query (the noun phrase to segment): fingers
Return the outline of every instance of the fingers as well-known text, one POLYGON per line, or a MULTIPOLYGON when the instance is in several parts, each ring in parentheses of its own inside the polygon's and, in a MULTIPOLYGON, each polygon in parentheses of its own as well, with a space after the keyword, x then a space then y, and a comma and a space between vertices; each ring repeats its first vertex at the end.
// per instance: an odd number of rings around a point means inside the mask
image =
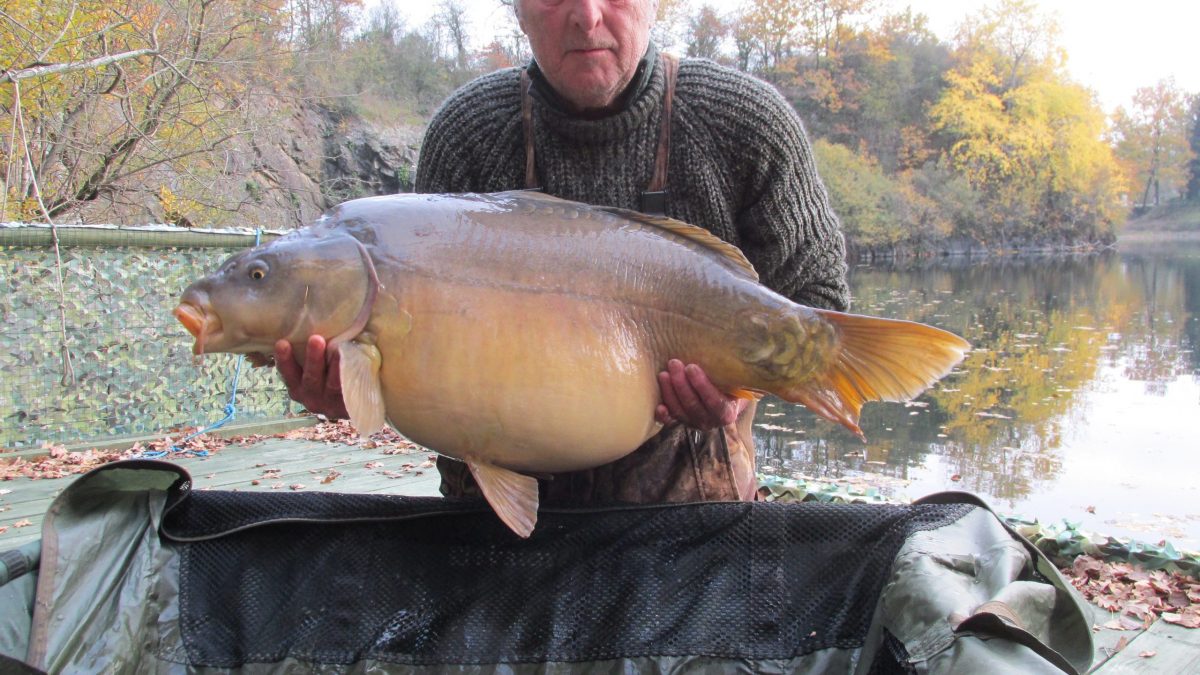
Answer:
POLYGON ((710 428, 711 422, 711 416, 694 388, 687 373, 687 369, 682 362, 676 359, 668 361, 668 369, 675 399, 678 403, 679 411, 675 416, 689 423, 689 425, 704 429, 710 428))
POLYGON ((320 396, 324 394, 326 382, 326 376, 325 339, 319 335, 311 335, 307 342, 301 385, 301 389, 309 396, 316 395, 320 396))
POLYGON ((313 335, 307 341, 305 347, 304 364, 299 363, 294 348, 285 340, 280 340, 274 345, 277 369, 285 383, 290 397, 312 412, 322 414, 330 418, 344 418, 348 416, 345 407, 340 384, 340 354, 336 351, 328 353, 326 340, 321 335, 313 335))
POLYGON ((656 421, 663 426, 668 426, 677 422, 678 421, 670 412, 666 405, 660 403, 656 407, 655 414, 654 416, 656 421))
POLYGON ((727 396, 713 385, 703 370, 694 364, 684 365, 681 360, 673 359, 668 362, 666 370, 657 374, 663 403, 656 407, 655 419, 664 425, 679 421, 695 428, 709 430, 732 423, 736 418, 739 408, 737 400, 727 396))
POLYGON ((301 382, 302 371, 295 359, 290 343, 281 339, 275 343, 275 361, 277 370, 287 386, 290 395, 294 400, 301 382))
POLYGON ((325 392, 327 396, 332 396, 341 397, 340 374, 340 350, 335 350, 329 353, 327 364, 325 383, 325 392))
POLYGON ((668 370, 659 373, 658 378, 661 392, 662 404, 658 407, 665 408, 665 417, 669 423, 686 416, 686 412, 677 395, 675 386, 671 371, 672 364, 679 364, 678 360, 670 360, 668 364, 668 370))
POLYGON ((686 376, 705 414, 714 422, 713 427, 731 424, 736 420, 736 399, 727 396, 713 385, 703 370, 695 364, 689 364, 685 369, 686 376))

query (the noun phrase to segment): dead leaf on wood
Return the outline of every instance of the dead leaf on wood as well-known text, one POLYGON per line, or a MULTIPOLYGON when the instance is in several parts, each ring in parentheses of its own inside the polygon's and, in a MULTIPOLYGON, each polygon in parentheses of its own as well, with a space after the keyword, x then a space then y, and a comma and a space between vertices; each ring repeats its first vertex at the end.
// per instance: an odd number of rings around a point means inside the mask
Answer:
POLYGON ((1141 623, 1124 616, 1121 616, 1115 619, 1111 619, 1102 626, 1110 630, 1124 631, 1133 630, 1140 630, 1142 627, 1141 623))
POLYGON ((1152 658, 1158 654, 1155 650, 1146 650, 1139 653, 1138 656, 1142 658, 1152 658))
POLYGON ((1087 599, 1103 609, 1113 612, 1118 617, 1105 624, 1106 628, 1117 630, 1133 630, 1149 625, 1160 616, 1167 621, 1189 627, 1200 627, 1200 593, 1194 580, 1179 573, 1160 570, 1148 571, 1136 568, 1127 563, 1109 563, 1085 555, 1076 557, 1071 568, 1062 570, 1064 574, 1087 599))
POLYGON ((1164 621, 1177 625, 1193 629, 1200 628, 1200 609, 1193 606, 1179 613, 1169 612, 1164 612, 1161 616, 1164 621))

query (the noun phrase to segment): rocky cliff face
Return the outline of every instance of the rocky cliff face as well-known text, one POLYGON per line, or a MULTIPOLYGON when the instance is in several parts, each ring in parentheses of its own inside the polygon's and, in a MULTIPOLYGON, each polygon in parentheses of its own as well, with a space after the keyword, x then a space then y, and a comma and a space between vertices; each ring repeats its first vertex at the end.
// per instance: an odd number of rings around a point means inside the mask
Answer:
POLYGON ((263 220, 275 220, 278 227, 299 227, 307 224, 325 210, 343 201, 354 198, 411 191, 423 127, 403 126, 388 127, 371 123, 359 118, 340 115, 325 109, 307 106, 295 110, 280 124, 253 138, 249 144, 253 158, 243 187, 257 206, 249 211, 261 211, 263 220))
POLYGON ((309 103, 295 104, 276 99, 258 103, 251 130, 226 143, 208 158, 208 167, 198 170, 190 164, 187 174, 167 164, 139 174, 138 183, 124 186, 115 197, 84 204, 68 219, 89 223, 139 224, 161 222, 200 227, 240 226, 285 229, 305 226, 329 208, 347 199, 412 190, 423 126, 377 124, 309 103))

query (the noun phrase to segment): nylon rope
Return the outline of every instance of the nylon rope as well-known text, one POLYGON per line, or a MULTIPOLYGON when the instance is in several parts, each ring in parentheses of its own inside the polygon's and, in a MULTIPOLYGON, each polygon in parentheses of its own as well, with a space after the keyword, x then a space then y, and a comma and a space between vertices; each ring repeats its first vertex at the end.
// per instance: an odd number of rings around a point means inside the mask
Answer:
MULTIPOLYGON (((219 428, 226 424, 235 418, 237 412, 236 401, 240 380, 240 376, 245 358, 244 354, 238 357, 235 366, 235 370, 232 380, 229 400, 224 407, 225 416, 221 419, 184 437, 175 443, 171 444, 168 450, 147 450, 140 453, 139 458, 152 459, 162 458, 171 453, 181 453, 186 452, 196 457, 207 457, 210 453, 206 450, 191 450, 181 447, 191 439, 219 428)), ((262 228, 256 228, 255 233, 255 247, 261 243, 262 228)))

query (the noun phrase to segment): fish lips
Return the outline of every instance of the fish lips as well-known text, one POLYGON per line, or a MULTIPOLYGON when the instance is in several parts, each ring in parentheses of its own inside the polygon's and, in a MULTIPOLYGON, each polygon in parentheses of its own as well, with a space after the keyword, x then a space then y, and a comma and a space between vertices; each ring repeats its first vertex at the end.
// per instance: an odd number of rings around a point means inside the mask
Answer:
POLYGON ((212 342, 213 338, 219 337, 222 331, 222 324, 218 316, 193 303, 185 301, 179 304, 172 312, 176 318, 192 336, 196 338, 193 347, 193 354, 198 355, 205 353, 205 346, 212 342))

